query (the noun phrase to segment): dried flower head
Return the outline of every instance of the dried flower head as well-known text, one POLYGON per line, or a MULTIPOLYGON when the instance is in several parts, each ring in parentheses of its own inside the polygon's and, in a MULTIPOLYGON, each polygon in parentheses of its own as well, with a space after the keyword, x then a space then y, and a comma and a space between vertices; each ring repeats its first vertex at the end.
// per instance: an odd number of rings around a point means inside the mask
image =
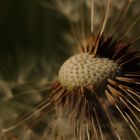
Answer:
POLYGON ((22 124, 27 120, 36 114, 42 112, 45 108, 55 114, 53 117, 49 118, 48 127, 46 130, 46 139, 57 139, 61 140, 65 139, 76 140, 99 140, 118 139, 118 140, 130 138, 131 139, 140 139, 140 63, 140 52, 132 48, 135 42, 140 38, 139 34, 134 34, 136 35, 129 34, 135 27, 139 19, 137 12, 134 17, 128 18, 126 17, 131 13, 130 8, 133 5, 132 0, 126 0, 114 5, 115 1, 109 0, 99 1, 101 0, 78 1, 74 1, 58 0, 60 1, 55 1, 58 8, 70 21, 72 24, 72 32, 78 48, 78 52, 66 60, 59 70, 56 82, 52 83, 50 90, 52 90, 48 98, 41 102, 37 108, 37 110, 10 128, 3 131, 6 132, 22 124), (100 15, 100 21, 99 23, 98 14, 100 15), (95 16, 96 11, 98 11, 97 15, 95 16), (76 12, 78 8, 80 12, 76 12))

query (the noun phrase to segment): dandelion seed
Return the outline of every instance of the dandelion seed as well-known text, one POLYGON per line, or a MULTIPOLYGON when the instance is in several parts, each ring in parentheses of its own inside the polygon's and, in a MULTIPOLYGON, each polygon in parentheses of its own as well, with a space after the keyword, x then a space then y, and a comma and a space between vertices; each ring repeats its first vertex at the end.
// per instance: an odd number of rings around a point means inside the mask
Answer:
MULTIPOLYGON (((37 110, 29 115, 28 117, 24 118, 15 125, 5 130, 8 131, 22 124, 39 112, 46 108, 50 108, 56 111, 57 118, 50 127, 52 128, 53 139, 65 139, 92 140, 117 139, 119 140, 128 138, 127 137, 127 132, 129 132, 129 136, 133 139, 140 139, 140 122, 139 118, 140 114, 140 64, 139 66, 140 58, 140 52, 131 49, 134 44, 140 37, 139 34, 126 39, 129 29, 123 33, 121 37, 116 37, 118 26, 120 29, 120 23, 125 22, 126 15, 129 13, 129 8, 133 5, 131 0, 126 0, 120 11, 119 16, 116 16, 116 19, 110 32, 106 33, 106 29, 109 23, 108 22, 110 18, 110 10, 113 9, 112 0, 105 0, 105 5, 103 19, 100 24, 100 27, 97 33, 94 33, 94 23, 96 0, 91 0, 91 17, 90 19, 91 27, 88 35, 80 35, 85 41, 77 37, 80 42, 80 51, 76 54, 66 60, 61 67, 58 73, 58 78, 56 82, 52 83, 50 96, 39 105, 37 110), (120 121, 123 123, 121 127, 126 133, 126 134, 122 134, 116 123, 120 121), (65 125, 66 132, 61 131, 64 125, 62 126, 63 122, 69 125, 65 125), (117 18, 123 13, 124 13, 121 18, 117 18), (126 9, 122 8, 126 7, 126 9)), ((70 7, 67 13, 63 8, 62 1, 58 1, 57 4, 64 14, 70 19, 71 15, 70 7)), ((132 22, 130 28, 134 28, 139 19, 132 22)), ((127 26, 127 23, 123 23, 123 26, 127 26)), ((81 4, 86 4, 81 0, 81 4)), ((84 29, 84 25, 82 22, 82 26, 84 29)))

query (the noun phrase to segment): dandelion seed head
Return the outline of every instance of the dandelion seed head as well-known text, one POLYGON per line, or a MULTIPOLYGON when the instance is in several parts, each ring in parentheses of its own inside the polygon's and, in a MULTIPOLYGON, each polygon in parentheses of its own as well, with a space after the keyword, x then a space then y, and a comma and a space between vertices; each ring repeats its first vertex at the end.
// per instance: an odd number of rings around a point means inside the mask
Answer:
MULTIPOLYGON (((71 57, 63 63, 58 73, 57 80, 49 83, 39 78, 39 84, 33 86, 39 91, 34 90, 27 93, 34 93, 30 101, 27 97, 29 103, 35 104, 36 98, 33 97, 39 96, 39 103, 34 110, 31 108, 31 112, 24 115, 18 119, 19 113, 15 119, 16 121, 11 127, 4 128, 2 126, 2 133, 6 133, 22 125, 28 125, 27 129, 22 129, 23 133, 18 137, 21 139, 34 139, 34 133, 37 138, 35 139, 63 140, 61 139, 72 140, 107 140, 111 138, 115 140, 130 139, 140 139, 140 94, 140 58, 139 56, 140 52, 132 48, 140 38, 140 34, 138 34, 139 26, 139 8, 133 4, 133 0, 119 0, 115 1, 111 0, 82 0, 78 1, 70 0, 55 0, 52 8, 58 11, 69 21, 71 29, 68 35, 66 31, 64 34, 68 41, 69 46, 74 50, 71 57), (33 118, 37 118, 37 121, 27 122, 33 118), (39 137, 45 132, 43 138, 39 137), (37 92, 42 93, 36 95, 37 92)), ((25 73, 18 78, 18 82, 21 86, 25 84, 28 75, 25 73)), ((43 71, 47 70, 47 76, 50 73, 48 68, 47 61, 43 59, 39 65, 43 65, 43 71)), ((18 91, 12 88, 12 96, 16 96, 17 92, 18 91)), ((55 62, 50 61, 49 64, 54 64, 55 62)), ((30 108, 26 106, 24 108, 29 110, 30 108)), ((59 58, 54 56, 54 60, 59 58)), ((9 126, 9 124, 3 125, 4 126, 9 126)), ((20 87, 20 91, 24 89, 20 87)), ((4 120, 2 116, 2 121, 4 120)))
POLYGON ((94 57, 92 54, 84 53, 80 53, 82 54, 78 54, 71 57, 67 60, 64 63, 60 69, 59 73, 58 78, 61 84, 68 89, 69 89, 82 86, 96 85, 97 86, 102 83, 109 78, 113 78, 119 68, 119 65, 114 61, 107 58, 94 57))

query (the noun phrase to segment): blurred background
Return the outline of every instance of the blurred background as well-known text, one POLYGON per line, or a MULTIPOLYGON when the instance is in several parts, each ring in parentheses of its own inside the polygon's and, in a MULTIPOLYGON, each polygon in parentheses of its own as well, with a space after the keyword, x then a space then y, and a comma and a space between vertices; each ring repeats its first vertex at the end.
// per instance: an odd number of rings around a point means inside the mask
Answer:
MULTIPOLYGON (((52 5, 51 0, 45 0, 47 1, 39 0, 0 0, 0 130, 4 127, 11 126, 16 118, 27 112, 32 110, 36 104, 42 100, 42 96, 41 95, 35 87, 40 88, 45 85, 54 78, 57 74, 60 66, 63 62, 70 54, 71 47, 65 42, 63 36, 63 31, 69 30, 69 25, 65 18, 56 12, 55 8, 52 5), (21 94, 23 96, 18 96, 21 94)), ((22 140, 26 140, 31 139, 26 135, 25 131, 19 131, 15 130, 18 135, 21 135, 19 139, 22 140)), ((0 132, 0 140, 16 140, 12 136, 6 135, 0 132)), ((36 138, 30 138, 34 140, 36 138)), ((27 133, 28 136, 28 130, 27 133)))
POLYGON ((43 74, 47 71, 48 80, 52 79, 52 71, 56 71, 60 62, 61 64, 67 55, 66 51, 64 54, 64 46, 69 49, 63 40, 62 33, 63 31, 69 29, 68 24, 65 20, 63 16, 57 15, 57 12, 51 6, 47 6, 52 2, 49 0, 45 1, 41 0, 0 0, 0 79, 7 80, 17 80, 17 77, 19 77, 19 74, 22 75, 22 79, 20 75, 20 80, 26 79, 26 74, 20 74, 23 73, 28 73, 29 80, 35 78, 32 74, 36 74, 42 77, 44 76, 43 74), (34 69, 35 65, 39 68, 34 69), (26 71, 31 70, 30 74, 26 71), (45 63, 48 64, 45 69, 45 63), (47 62, 41 62, 45 60, 47 62))

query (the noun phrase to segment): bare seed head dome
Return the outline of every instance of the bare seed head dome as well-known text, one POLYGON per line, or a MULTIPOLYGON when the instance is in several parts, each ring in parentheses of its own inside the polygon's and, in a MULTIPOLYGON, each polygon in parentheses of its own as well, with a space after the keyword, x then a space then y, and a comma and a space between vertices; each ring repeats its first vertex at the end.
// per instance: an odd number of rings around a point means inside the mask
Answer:
POLYGON ((115 77, 114 76, 118 69, 119 71, 119 65, 113 60, 111 60, 107 58, 94 57, 94 56, 88 53, 81 53, 71 57, 67 60, 64 63, 61 67, 59 71, 58 79, 59 81, 65 88, 70 89, 81 86, 85 86, 87 87, 90 85, 96 85, 96 86, 103 83, 103 82, 109 78, 115 77))

